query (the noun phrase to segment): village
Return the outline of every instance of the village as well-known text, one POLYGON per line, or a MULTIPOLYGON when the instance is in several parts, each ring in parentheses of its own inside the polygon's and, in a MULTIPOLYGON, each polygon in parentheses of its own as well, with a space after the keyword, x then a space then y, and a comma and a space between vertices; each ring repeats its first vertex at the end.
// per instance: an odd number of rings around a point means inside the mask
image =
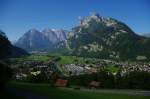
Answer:
MULTIPOLYGON (((150 63, 146 62, 131 62, 133 63, 125 62, 117 62, 112 60, 96 59, 92 64, 91 61, 85 60, 86 62, 84 63, 74 62, 70 64, 59 64, 59 59, 52 59, 52 58, 47 61, 33 60, 27 60, 20 63, 12 64, 12 66, 11 66, 14 72, 13 79, 14 79, 18 81, 25 81, 30 78, 36 80, 33 82, 38 82, 39 77, 42 77, 41 80, 48 80, 48 83, 53 77, 53 76, 57 75, 54 82, 57 86, 67 86, 68 79, 67 81, 66 78, 85 75, 89 75, 96 74, 102 70, 105 71, 112 73, 114 76, 117 75, 118 71, 123 76, 133 71, 141 71, 150 72, 150 63), (114 69, 114 71, 111 70, 114 69), (64 84, 65 83, 67 84, 64 84)), ((100 83, 101 82, 95 81, 94 80, 88 83, 97 87, 98 87, 100 83)))

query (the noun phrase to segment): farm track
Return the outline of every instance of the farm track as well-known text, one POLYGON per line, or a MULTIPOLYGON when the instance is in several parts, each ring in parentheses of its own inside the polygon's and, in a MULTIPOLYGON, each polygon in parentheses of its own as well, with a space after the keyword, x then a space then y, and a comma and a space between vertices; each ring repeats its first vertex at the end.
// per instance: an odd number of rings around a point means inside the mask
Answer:
MULTIPOLYGON (((116 94, 120 94, 131 95, 135 95, 146 96, 150 96, 150 91, 142 90, 132 90, 128 89, 130 90, 126 89, 125 90, 123 89, 93 89, 81 88, 80 91, 85 91, 99 93, 105 93, 116 94)), ((63 88, 69 90, 75 90, 72 88, 63 88)))

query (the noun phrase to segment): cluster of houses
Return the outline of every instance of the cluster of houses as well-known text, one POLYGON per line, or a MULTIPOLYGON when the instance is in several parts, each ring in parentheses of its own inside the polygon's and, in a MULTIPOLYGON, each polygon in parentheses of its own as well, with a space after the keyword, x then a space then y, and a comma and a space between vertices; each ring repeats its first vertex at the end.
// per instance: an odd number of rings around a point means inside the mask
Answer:
POLYGON ((143 71, 150 72, 150 63, 129 63, 131 64, 127 63, 123 63, 125 64, 122 64, 121 68, 121 72, 124 73, 130 72, 133 71, 143 71))
MULTIPOLYGON (((63 71, 64 74, 66 74, 66 76, 76 76, 84 74, 90 74, 95 73, 101 68, 105 68, 105 66, 107 66, 111 64, 120 68, 122 74, 124 74, 131 71, 145 71, 150 72, 150 63, 138 62, 133 63, 125 62, 118 62, 110 60, 105 60, 99 59, 95 61, 92 64, 94 63, 94 65, 91 65, 91 63, 79 64, 80 63, 71 64, 67 64, 59 66, 55 61, 50 60, 46 62, 42 61, 26 61, 22 62, 21 67, 17 67, 17 63, 15 68, 15 66, 11 66, 14 67, 14 71, 15 75, 14 74, 15 79, 21 80, 25 78, 29 75, 37 76, 38 75, 42 72, 44 72, 48 77, 52 76, 53 72, 60 71, 60 69, 62 69, 61 72, 63 71)), ((54 85, 59 86, 67 86, 68 81, 66 80, 61 79, 57 79, 56 84, 54 85)), ((91 86, 98 87, 100 84, 100 82, 93 81, 88 84, 91 86)))
POLYGON ((37 76, 38 75, 42 72, 43 72, 47 75, 45 76, 52 76, 50 75, 54 72, 58 70, 57 69, 55 65, 56 65, 55 62, 51 61, 46 62, 40 61, 26 61, 22 63, 20 67, 12 66, 12 67, 14 71, 14 78, 18 80, 21 80, 25 78, 29 75, 37 76))
POLYGON ((145 71, 150 72, 150 62, 121 62, 109 60, 98 59, 100 60, 95 61, 95 65, 97 68, 101 67, 105 68, 105 66, 107 66, 111 64, 115 66, 117 66, 121 68, 122 70, 129 71, 145 71))
POLYGON ((97 72, 97 69, 93 67, 89 66, 91 65, 85 64, 67 64, 62 67, 65 72, 70 76, 76 75, 89 74, 97 72))
POLYGON ((104 68, 105 68, 105 67, 110 65, 117 66, 123 74, 128 72, 135 71, 143 71, 150 72, 150 63, 138 62, 131 62, 133 63, 125 62, 118 62, 110 60, 101 60, 103 59, 95 61, 94 65, 92 66, 89 64, 67 64, 62 66, 63 69, 69 76, 76 75, 88 74, 95 73, 99 70, 97 69, 104 68))

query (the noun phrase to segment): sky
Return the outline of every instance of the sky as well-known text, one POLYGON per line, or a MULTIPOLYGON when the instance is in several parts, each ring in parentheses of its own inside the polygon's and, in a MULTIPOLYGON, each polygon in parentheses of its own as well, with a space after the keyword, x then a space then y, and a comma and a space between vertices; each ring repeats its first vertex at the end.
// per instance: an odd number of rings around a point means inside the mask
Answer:
POLYGON ((79 16, 83 17, 91 15, 89 14, 95 12, 96 12, 105 17, 111 17, 116 19, 125 23, 135 32, 139 34, 146 33, 150 33, 150 0, 0 0, 0 30, 4 31, 10 40, 10 41, 14 41, 21 37, 24 33, 30 29, 35 28, 39 30, 40 31, 44 29, 44 28, 61 29, 72 30, 70 29, 79 24, 79 16))

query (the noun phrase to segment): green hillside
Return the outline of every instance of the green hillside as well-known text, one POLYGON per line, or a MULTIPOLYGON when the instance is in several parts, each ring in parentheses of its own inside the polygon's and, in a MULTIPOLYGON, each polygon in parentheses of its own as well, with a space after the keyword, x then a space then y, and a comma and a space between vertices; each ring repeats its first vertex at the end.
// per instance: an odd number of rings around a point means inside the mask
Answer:
POLYGON ((73 56, 74 55, 86 57, 94 57, 107 59, 111 59, 130 60, 136 60, 137 57, 141 56, 148 60, 150 59, 150 54, 149 49, 150 51, 149 43, 150 45, 150 39, 145 37, 140 36, 136 34, 125 24, 121 22, 111 18, 105 18, 101 16, 98 14, 94 14, 94 15, 84 18, 80 21, 83 22, 78 26, 72 29, 72 30, 69 35, 68 39, 68 43, 70 51, 72 51, 73 56))

